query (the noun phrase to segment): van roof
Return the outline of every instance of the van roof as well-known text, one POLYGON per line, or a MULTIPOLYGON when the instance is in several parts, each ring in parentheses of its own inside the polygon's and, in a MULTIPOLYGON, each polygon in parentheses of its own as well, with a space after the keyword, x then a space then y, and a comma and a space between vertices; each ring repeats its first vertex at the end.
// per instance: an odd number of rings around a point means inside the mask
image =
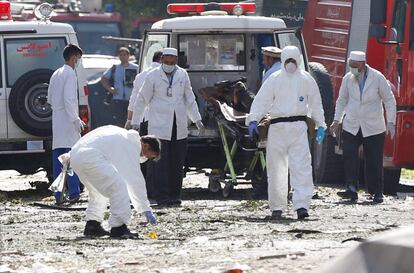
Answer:
POLYGON ((166 19, 156 22, 152 25, 152 29, 160 29, 183 30, 220 30, 227 29, 231 30, 236 29, 248 30, 259 29, 265 29, 269 30, 274 29, 286 28, 286 24, 282 19, 259 16, 244 16, 222 15, 210 15, 206 16, 197 16, 181 17, 166 19))
POLYGON ((38 21, 31 21, 23 22, 10 21, 6 22, 0 22, 0 32, 17 31, 28 31, 35 30, 37 34, 59 34, 66 33, 64 34, 71 33, 69 34, 75 33, 73 29, 69 24, 61 23, 48 22, 38 21))

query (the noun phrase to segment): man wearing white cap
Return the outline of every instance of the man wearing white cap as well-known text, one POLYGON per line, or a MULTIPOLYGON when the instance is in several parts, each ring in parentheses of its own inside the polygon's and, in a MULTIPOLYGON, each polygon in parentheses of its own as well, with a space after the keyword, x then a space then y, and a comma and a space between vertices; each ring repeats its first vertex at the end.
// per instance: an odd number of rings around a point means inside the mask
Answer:
POLYGON ((262 47, 263 57, 263 63, 265 67, 265 69, 263 73, 262 84, 263 84, 268 77, 275 72, 280 70, 281 69, 281 65, 280 58, 282 50, 277 47, 273 46, 269 46, 265 47, 262 47))
POLYGON ((160 67, 154 69, 149 72, 135 102, 135 109, 132 120, 132 125, 135 127, 139 126, 144 114, 145 107, 149 106, 148 121, 148 133, 157 136, 161 141, 161 159, 154 164, 153 172, 154 190, 154 196, 157 201, 158 205, 168 206, 182 204, 180 198, 183 175, 183 167, 187 149, 188 125, 188 117, 194 122, 199 130, 203 129, 203 125, 188 74, 185 70, 177 66, 177 50, 174 48, 164 48, 160 67))
POLYGON ((396 102, 390 86, 383 74, 367 65, 366 62, 365 53, 360 51, 352 51, 349 56, 348 63, 350 70, 343 78, 336 104, 334 120, 330 128, 331 134, 336 135, 339 131, 339 125, 342 120, 343 126, 343 154, 345 175, 346 191, 337 193, 342 197, 354 201, 358 200, 357 189, 358 191, 359 165, 358 148, 362 144, 364 149, 365 171, 366 183, 371 187, 374 192, 373 203, 379 203, 383 202, 383 150, 385 138, 385 131, 393 139, 395 132, 396 108, 396 102), (387 123, 385 123, 383 108, 384 104, 387 116, 387 123))

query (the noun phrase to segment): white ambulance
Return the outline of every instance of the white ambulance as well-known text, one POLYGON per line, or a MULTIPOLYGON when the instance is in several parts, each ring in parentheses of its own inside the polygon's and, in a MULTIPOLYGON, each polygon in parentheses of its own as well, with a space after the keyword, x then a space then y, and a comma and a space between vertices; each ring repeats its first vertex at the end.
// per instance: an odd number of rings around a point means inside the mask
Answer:
MULTIPOLYGON (((62 54, 65 46, 70 43, 77 44, 76 34, 70 24, 52 23, 48 20, 52 11, 49 4, 40 5, 36 12, 41 19, 37 21, 23 22, 12 22, 9 2, 1 1, 0 6, 0 133, 0 169, 14 169, 23 174, 31 174, 42 168, 51 174, 51 117, 52 111, 50 106, 47 102, 47 91, 50 78, 54 71, 65 63, 62 54)), ((79 80, 78 87, 80 118, 87 123, 89 122, 89 114, 86 81, 83 77, 84 70, 82 66, 76 71, 79 80)))
MULTIPOLYGON (((287 28, 285 23, 282 19, 253 15, 256 7, 254 3, 246 2, 239 3, 201 3, 169 4, 167 9, 170 14, 178 15, 177 17, 158 21, 148 30, 143 38, 140 61, 140 72, 151 64, 153 53, 165 47, 173 47, 178 49, 178 65, 187 70, 206 128, 202 135, 197 135, 195 125, 190 132, 189 143, 186 163, 186 167, 205 168, 221 168, 226 164, 216 119, 215 114, 216 109, 212 104, 205 100, 200 92, 203 88, 212 86, 221 81, 235 81, 244 77, 246 81, 247 88, 255 94, 260 88, 264 68, 262 52, 262 47, 275 46, 282 48, 289 45, 297 46, 302 52, 302 68, 310 71, 319 85, 325 111, 325 115, 328 125, 333 116, 332 87, 329 77, 324 67, 317 63, 308 63, 303 37, 300 29, 287 28)), ((323 176, 328 146, 325 140, 323 145, 313 145, 315 177, 323 176)), ((238 155, 235 151, 237 159, 236 164, 243 161, 243 156, 238 155)))

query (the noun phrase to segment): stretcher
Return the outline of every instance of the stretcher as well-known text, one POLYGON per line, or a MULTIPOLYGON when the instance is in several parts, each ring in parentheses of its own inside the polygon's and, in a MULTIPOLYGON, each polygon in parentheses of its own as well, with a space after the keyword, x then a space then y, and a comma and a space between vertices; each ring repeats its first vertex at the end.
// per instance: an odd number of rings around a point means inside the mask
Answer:
MULTIPOLYGON (((266 132, 262 132, 264 127, 258 127, 261 133, 259 139, 255 139, 249 136, 248 131, 248 127, 244 125, 248 113, 237 111, 233 105, 233 100, 227 101, 221 96, 216 96, 222 92, 217 92, 217 88, 205 88, 200 92, 206 100, 210 102, 215 106, 214 117, 217 123, 218 131, 222 142, 222 146, 226 161, 225 166, 220 170, 216 170, 209 175, 209 191, 218 192, 221 188, 221 184, 224 185, 222 193, 225 198, 229 197, 233 191, 235 186, 242 184, 253 184, 256 176, 262 177, 266 175, 266 164, 264 150, 265 144, 266 132)), ((236 96, 231 95, 232 98, 236 96)))

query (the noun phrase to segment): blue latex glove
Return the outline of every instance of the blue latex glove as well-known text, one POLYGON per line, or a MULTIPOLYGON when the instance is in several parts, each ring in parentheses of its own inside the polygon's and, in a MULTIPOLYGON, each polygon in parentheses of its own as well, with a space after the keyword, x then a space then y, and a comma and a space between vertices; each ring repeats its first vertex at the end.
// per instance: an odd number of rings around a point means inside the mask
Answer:
POLYGON ((144 213, 146 218, 149 224, 150 223, 152 225, 156 225, 157 223, 156 217, 155 216, 152 211, 145 211, 144 213))
POLYGON ((250 136, 253 137, 254 137, 254 134, 259 135, 259 133, 257 125, 257 121, 251 121, 249 124, 248 131, 250 136))
POLYGON ((316 140, 318 144, 321 144, 323 141, 325 137, 325 129, 323 127, 319 127, 317 130, 316 136, 316 140))

